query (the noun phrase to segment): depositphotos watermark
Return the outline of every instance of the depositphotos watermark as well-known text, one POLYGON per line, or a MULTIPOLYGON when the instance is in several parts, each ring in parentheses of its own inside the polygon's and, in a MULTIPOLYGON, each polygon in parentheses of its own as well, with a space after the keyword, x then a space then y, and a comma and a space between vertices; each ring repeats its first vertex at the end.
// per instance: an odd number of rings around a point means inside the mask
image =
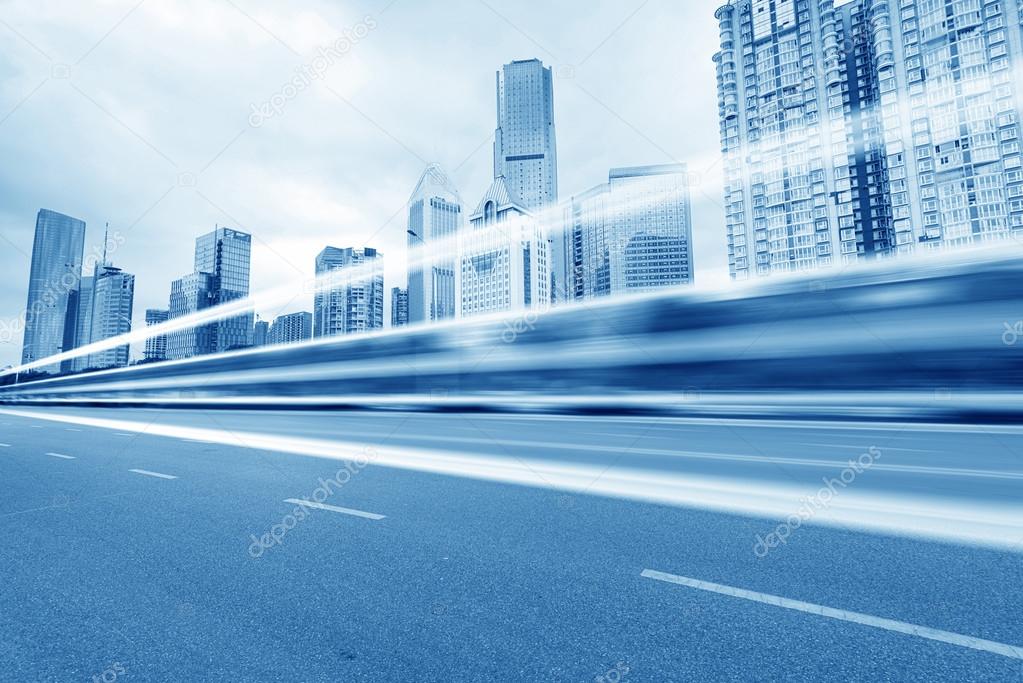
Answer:
MULTIPOLYGON (((286 534, 307 518, 315 508, 310 505, 297 504, 279 523, 275 524, 265 533, 258 537, 253 534, 249 535, 252 542, 248 548, 249 555, 254 559, 258 559, 269 549, 281 545, 286 534)), ((333 478, 325 480, 321 477, 318 482, 318 486, 309 497, 299 499, 307 503, 313 502, 322 504, 350 481, 357 474, 370 464, 377 456, 376 448, 368 448, 363 454, 346 464, 336 472, 333 478)))
POLYGON ((1013 324, 1006 322, 1004 324, 1004 331, 1002 337, 1002 341, 1005 346, 1015 347, 1023 336, 1023 319, 1013 324))
POLYGON ((603 674, 595 677, 594 680, 597 683, 620 683, 624 677, 630 670, 627 664, 623 662, 617 662, 615 666, 603 674))
POLYGON ((105 670, 99 674, 93 675, 91 680, 95 683, 114 683, 121 676, 127 673, 126 667, 121 662, 114 662, 105 670))
POLYGON ((347 55, 357 43, 366 38, 378 25, 373 15, 366 15, 361 22, 343 30, 341 35, 328 45, 320 47, 313 59, 297 68, 295 76, 284 84, 267 100, 260 104, 252 103, 248 123, 254 128, 259 128, 268 120, 282 114, 288 103, 312 85, 314 81, 322 79, 328 70, 347 55))
POLYGON ((835 478, 823 478, 824 485, 815 495, 802 498, 802 505, 797 513, 791 515, 772 532, 765 537, 757 535, 753 550, 758 558, 766 557, 770 550, 786 543, 791 534, 805 522, 815 516, 817 512, 828 507, 840 490, 845 488, 854 482, 857 476, 872 467, 877 459, 881 458, 881 450, 872 446, 858 458, 848 461, 848 466, 835 478))

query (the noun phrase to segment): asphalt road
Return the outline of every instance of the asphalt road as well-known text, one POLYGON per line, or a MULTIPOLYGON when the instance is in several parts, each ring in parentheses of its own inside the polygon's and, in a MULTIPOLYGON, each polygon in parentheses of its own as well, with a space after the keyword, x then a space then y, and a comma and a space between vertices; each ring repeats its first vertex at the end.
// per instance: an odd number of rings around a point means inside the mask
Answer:
POLYGON ((754 423, 657 419, 395 414, 339 414, 33 409, 34 417, 0 410, 0 515, 5 531, 0 561, 0 680, 571 681, 841 680, 846 681, 1023 681, 1023 429, 983 427, 754 423), (756 543, 783 528, 793 492, 813 496, 867 452, 876 454, 833 497, 770 549, 756 543))

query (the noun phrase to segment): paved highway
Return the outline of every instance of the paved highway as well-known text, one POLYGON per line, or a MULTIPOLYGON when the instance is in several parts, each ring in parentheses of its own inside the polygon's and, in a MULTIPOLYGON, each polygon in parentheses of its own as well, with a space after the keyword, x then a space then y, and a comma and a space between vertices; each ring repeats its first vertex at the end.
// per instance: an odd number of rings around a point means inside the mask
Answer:
POLYGON ((6 533, 0 559, 0 680, 374 680, 702 681, 706 680, 1023 681, 1023 428, 981 426, 816 423, 390 413, 217 412, 23 408, 0 410, 0 513, 6 533))

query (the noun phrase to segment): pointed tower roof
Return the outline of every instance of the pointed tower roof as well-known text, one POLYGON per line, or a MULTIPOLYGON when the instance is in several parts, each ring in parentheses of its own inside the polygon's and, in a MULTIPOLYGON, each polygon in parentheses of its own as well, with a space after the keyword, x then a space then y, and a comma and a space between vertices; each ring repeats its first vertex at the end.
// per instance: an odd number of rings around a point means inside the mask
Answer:
POLYGON ((462 205, 462 200, 452 181, 439 164, 434 163, 429 165, 424 171, 419 180, 416 187, 407 203, 411 204, 420 199, 428 197, 438 197, 462 205))
POLYGON ((499 215, 512 208, 519 213, 527 215, 531 213, 508 186, 505 178, 502 174, 494 180, 476 207, 471 219, 482 217, 487 204, 492 202, 495 206, 495 215, 499 215))

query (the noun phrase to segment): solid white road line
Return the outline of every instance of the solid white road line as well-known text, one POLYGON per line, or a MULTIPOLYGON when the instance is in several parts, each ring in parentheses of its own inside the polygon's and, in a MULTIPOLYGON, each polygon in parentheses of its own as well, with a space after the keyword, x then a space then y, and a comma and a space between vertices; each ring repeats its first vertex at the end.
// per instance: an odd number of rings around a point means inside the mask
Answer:
POLYGON ((71 456, 54 452, 46 452, 45 455, 57 458, 66 459, 75 459, 75 456, 71 456))
POLYGON ((136 436, 136 434, 128 433, 115 433, 114 436, 131 437, 136 436))
POLYGON ((284 502, 302 506, 330 511, 374 520, 382 520, 386 516, 353 509, 338 507, 312 501, 307 501, 299 499, 286 499, 284 502))
POLYGON ((1023 660, 1023 647, 1006 644, 874 616, 747 590, 652 570, 646 569, 640 574, 647 578, 779 607, 869 626, 992 653, 1015 659, 1023 660))
POLYGON ((169 479, 171 480, 176 479, 179 477, 170 475, 139 469, 131 469, 128 471, 135 473, 148 476, 165 479, 169 479))

